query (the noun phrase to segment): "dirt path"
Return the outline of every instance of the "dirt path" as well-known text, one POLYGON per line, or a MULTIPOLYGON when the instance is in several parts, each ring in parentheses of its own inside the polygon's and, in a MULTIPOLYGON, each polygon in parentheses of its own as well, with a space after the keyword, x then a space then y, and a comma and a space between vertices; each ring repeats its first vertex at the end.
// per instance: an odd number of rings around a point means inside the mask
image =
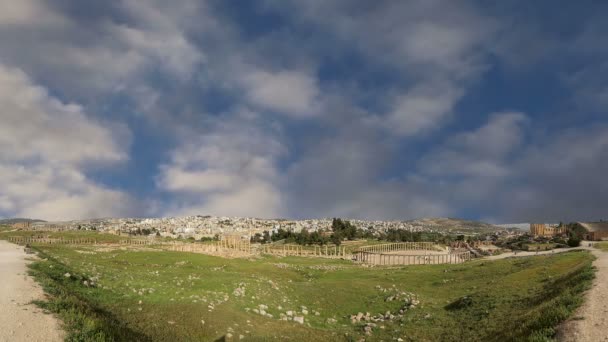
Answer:
POLYGON ((63 334, 58 321, 54 316, 44 313, 33 304, 29 304, 32 300, 44 298, 43 291, 27 273, 27 260, 23 248, 0 240, 0 342, 43 341, 63 341, 63 334))
POLYGON ((567 342, 591 342, 608 341, 608 252, 604 252, 594 249, 593 253, 597 258, 593 264, 597 268, 596 277, 592 287, 586 294, 586 299, 584 304, 577 311, 573 319, 569 320, 560 327, 557 340, 567 342))
POLYGON ((485 259, 491 260, 495 260, 508 258, 515 257, 522 257, 542 255, 548 255, 553 254, 562 253, 574 250, 578 250, 582 249, 589 250, 592 248, 584 247, 578 247, 576 248, 565 248, 557 249, 546 251, 519 251, 515 254, 514 252, 510 252, 486 257, 485 259))

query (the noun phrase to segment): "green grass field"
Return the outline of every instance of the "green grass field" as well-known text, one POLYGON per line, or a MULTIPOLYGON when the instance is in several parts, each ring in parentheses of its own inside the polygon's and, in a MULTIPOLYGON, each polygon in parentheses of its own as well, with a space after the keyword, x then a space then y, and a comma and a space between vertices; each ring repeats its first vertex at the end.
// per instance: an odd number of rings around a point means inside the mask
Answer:
POLYGON ((527 243, 529 244, 524 244, 525 249, 529 251, 538 251, 551 250, 555 248, 557 244, 553 243, 527 243))
POLYGON ((50 301, 38 304, 50 311, 57 312, 64 321, 71 341, 201 341, 221 340, 230 333, 236 341, 241 334, 244 341, 350 341, 366 337, 366 341, 402 339, 406 341, 468 341, 547 340, 554 335, 554 327, 563 320, 581 303, 582 293, 593 277, 591 254, 581 251, 555 255, 493 261, 478 261, 457 265, 433 265, 390 268, 366 268, 341 260, 290 257, 286 258, 266 257, 247 259, 227 259, 198 254, 162 251, 151 248, 120 250, 102 246, 37 246, 43 260, 31 264, 31 272, 50 295, 50 301), (371 336, 364 336, 363 322, 351 324, 350 316, 360 312, 375 315, 389 311, 395 313, 404 306, 402 301, 386 301, 392 296, 402 292, 413 293, 421 304, 406 311, 403 317, 376 323, 371 336), (279 319, 288 311, 294 311, 295 315, 304 317, 304 324, 279 319), (253 311, 264 304, 269 318, 253 311), (95 281, 95 286, 86 286, 83 282, 95 281), (308 314, 303 315, 303 305, 308 314))
POLYGON ((599 242, 595 244, 595 248, 597 248, 605 252, 608 252, 608 242, 599 242))

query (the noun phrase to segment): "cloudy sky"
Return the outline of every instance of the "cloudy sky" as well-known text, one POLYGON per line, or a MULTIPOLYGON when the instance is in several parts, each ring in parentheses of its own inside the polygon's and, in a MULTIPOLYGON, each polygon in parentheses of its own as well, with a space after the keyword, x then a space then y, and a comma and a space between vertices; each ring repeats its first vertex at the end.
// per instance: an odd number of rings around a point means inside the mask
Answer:
POLYGON ((0 217, 28 217, 52 220, 116 216, 218 215, 291 218, 334 217, 381 219, 407 219, 432 216, 460 217, 498 222, 593 220, 608 218, 608 3, 597 1, 368 1, 364 0, 160 1, 0 0, 0 217))

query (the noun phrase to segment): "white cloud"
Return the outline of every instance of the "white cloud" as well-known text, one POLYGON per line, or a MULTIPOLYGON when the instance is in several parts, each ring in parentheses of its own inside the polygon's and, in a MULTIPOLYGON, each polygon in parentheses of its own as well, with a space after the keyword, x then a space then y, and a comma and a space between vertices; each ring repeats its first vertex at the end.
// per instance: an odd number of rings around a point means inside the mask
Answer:
POLYGON ((475 130, 455 135, 446 140, 446 142, 428 153, 420 162, 420 169, 423 174, 431 176, 447 176, 451 177, 460 176, 489 177, 487 178, 504 177, 509 173, 509 167, 506 163, 511 152, 515 151, 523 142, 523 131, 527 118, 524 114, 517 112, 502 112, 490 115, 488 122, 475 130))
POLYGON ((291 15, 299 22, 314 25, 335 40, 334 44, 344 44, 361 52, 370 64, 388 68, 401 75, 400 85, 392 85, 384 95, 384 102, 391 102, 386 112, 373 119, 379 122, 385 121, 379 125, 400 136, 411 136, 427 134, 434 128, 442 126, 446 122, 459 100, 465 95, 468 88, 485 71, 490 46, 499 26, 497 22, 465 1, 441 1, 417 0, 415 1, 379 2, 371 3, 352 1, 268 1, 270 5, 291 15))
POLYGON ((412 136, 426 132, 440 125, 447 119, 456 103, 463 95, 465 92, 449 82, 430 82, 416 85, 415 87, 396 99, 393 110, 388 115, 385 122, 386 128, 402 136, 412 136))
MULTIPOLYGON (((44 88, 33 84, 29 78, 20 70, 7 68, 0 64, 0 101, 2 105, 2 125, 0 125, 0 160, 18 161, 37 160, 52 163, 68 163, 77 164, 83 162, 114 162, 124 160, 128 157, 124 150, 120 147, 123 141, 115 140, 118 136, 110 130, 101 126, 87 117, 80 106, 76 104, 65 104, 50 96, 44 88)), ((116 126, 117 131, 125 133, 123 128, 116 126)))
POLYGON ((128 196, 121 192, 108 189, 89 180, 83 170, 91 164, 104 165, 123 161, 128 158, 125 148, 129 141, 129 131, 124 127, 115 125, 111 127, 89 119, 80 106, 75 104, 66 104, 49 95, 45 89, 36 85, 21 71, 0 65, 0 105, 2 109, 0 131, 0 186, 2 193, 0 200, 0 212, 12 216, 24 216, 48 219, 61 219, 124 214, 132 208, 128 196))
POLYGON ((318 114, 318 102, 319 92, 316 79, 306 73, 298 71, 285 71, 271 72, 255 70, 243 77, 243 82, 246 88, 248 99, 254 104, 288 116, 299 117, 309 117, 318 114))
POLYGON ((22 0, 16 1, 4 0, 0 2, 0 27, 9 25, 13 26, 32 25, 39 27, 45 27, 65 24, 65 18, 48 7, 43 1, 37 0, 22 0))
POLYGON ((175 203, 180 203, 171 208, 167 214, 172 215, 197 214, 267 217, 279 217, 283 212, 280 189, 280 175, 277 169, 278 158, 286 151, 271 131, 262 130, 253 122, 243 122, 228 118, 213 125, 213 129, 199 137, 192 137, 186 140, 172 152, 170 161, 162 166, 157 182, 159 188, 173 194, 175 203))
MULTIPOLYGON (((41 80, 70 97, 83 101, 95 100, 114 91, 127 92, 141 81, 141 77, 151 70, 161 70, 165 75, 181 81, 190 79, 196 71, 199 64, 204 62, 204 54, 189 39, 180 25, 187 20, 159 3, 123 1, 112 10, 122 11, 121 15, 124 20, 118 21, 106 16, 91 17, 85 22, 77 16, 70 16, 59 11, 60 6, 38 1, 25 0, 3 4, 12 10, 7 13, 0 8, 0 25, 13 17, 20 25, 4 25, 0 31, 0 43, 3 47, 0 56, 3 64, 19 67, 37 80, 41 80)), ((192 12, 187 18, 203 14, 192 12)))
POLYGON ((114 216, 127 216, 133 213, 134 207, 132 198, 123 192, 109 189, 92 182, 78 169, 42 163, 24 165, 0 163, 0 186, 3 190, 3 205, 0 205, 0 212, 9 216, 39 218, 49 220, 79 219, 114 216))

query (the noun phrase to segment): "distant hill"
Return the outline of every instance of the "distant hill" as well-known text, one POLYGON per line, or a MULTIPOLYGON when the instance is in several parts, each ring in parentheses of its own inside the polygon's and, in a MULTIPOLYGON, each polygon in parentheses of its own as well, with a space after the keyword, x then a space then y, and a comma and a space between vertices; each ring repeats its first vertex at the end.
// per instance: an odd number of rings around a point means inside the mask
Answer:
POLYGON ((454 218, 422 218, 424 219, 419 219, 408 221, 407 222, 414 226, 419 226, 429 228, 433 228, 438 230, 479 233, 489 233, 504 229, 495 225, 483 222, 454 218))
POLYGON ((508 228, 516 228, 525 231, 529 231, 530 225, 530 223, 511 223, 507 224, 497 224, 497 226, 507 229, 508 228))
POLYGON ((0 225, 9 225, 21 222, 29 222, 33 223, 38 222, 45 222, 47 221, 37 219, 19 218, 13 218, 9 219, 0 219, 0 225))

